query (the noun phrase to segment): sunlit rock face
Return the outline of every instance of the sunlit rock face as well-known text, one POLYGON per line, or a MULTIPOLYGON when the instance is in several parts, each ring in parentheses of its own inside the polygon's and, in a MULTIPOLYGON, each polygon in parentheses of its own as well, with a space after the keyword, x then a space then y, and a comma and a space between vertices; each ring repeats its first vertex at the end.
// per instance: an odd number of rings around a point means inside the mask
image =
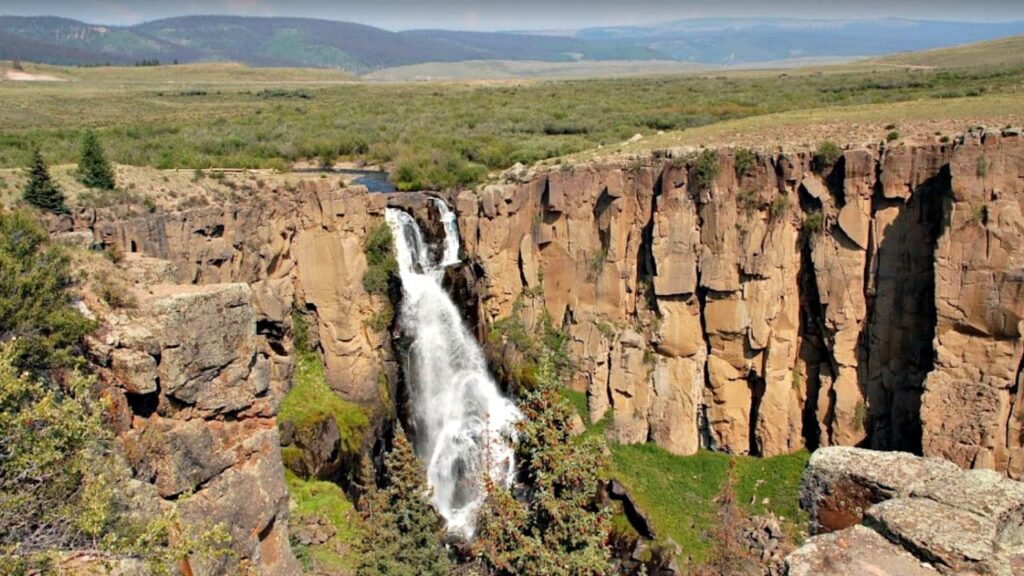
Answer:
MULTIPOLYGON (((654 441, 676 454, 693 454, 701 445, 736 453, 781 454, 806 446, 859 445, 944 456, 965 467, 994 468, 1017 478, 1024 476, 1024 403, 1018 378, 1023 352, 1018 324, 1024 313, 1021 200, 1024 195, 1024 144, 1018 135, 976 131, 948 143, 850 147, 832 166, 818 166, 811 151, 763 151, 737 168, 737 150, 719 148, 711 182, 699 186, 694 149, 507 174, 505 182, 455 194, 454 202, 467 255, 485 272, 479 287, 485 322, 508 316, 524 290, 539 295, 549 316, 568 330, 576 369, 572 387, 587 393, 592 420, 612 413, 609 434, 620 442, 654 441)), ((525 306, 528 324, 540 316, 525 306)))

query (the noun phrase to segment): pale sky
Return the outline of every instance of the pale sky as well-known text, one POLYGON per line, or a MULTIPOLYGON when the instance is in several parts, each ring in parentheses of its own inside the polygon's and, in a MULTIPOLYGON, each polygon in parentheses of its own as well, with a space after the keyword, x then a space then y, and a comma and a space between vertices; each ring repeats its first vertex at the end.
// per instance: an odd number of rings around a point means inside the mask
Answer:
POLYGON ((904 17, 917 19, 1003 22, 1024 19, 1024 1, 1020 0, 812 0, 539 0, 377 0, 373 2, 345 0, 221 0, 205 1, 183 0, 171 2, 164 0, 0 0, 0 15, 55 15, 103 24, 131 24, 164 17, 194 14, 225 14, 310 17, 357 22, 394 30, 418 28, 441 28, 471 30, 513 30, 572 29, 593 26, 652 24, 680 18, 733 17, 868 18, 904 17))

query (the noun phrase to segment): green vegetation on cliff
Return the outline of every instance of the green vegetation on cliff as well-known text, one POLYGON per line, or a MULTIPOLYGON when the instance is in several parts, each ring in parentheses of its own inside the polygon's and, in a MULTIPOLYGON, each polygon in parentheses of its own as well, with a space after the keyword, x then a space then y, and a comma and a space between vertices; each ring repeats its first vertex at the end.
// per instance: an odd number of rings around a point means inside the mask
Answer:
MULTIPOLYGON (((311 444, 320 426, 332 418, 340 435, 339 457, 358 454, 369 423, 366 413, 357 405, 343 399, 329 387, 322 359, 311 347, 307 315, 298 312, 293 315, 293 327, 295 355, 295 369, 292 385, 282 402, 278 416, 279 425, 292 425, 297 444, 307 446, 311 444)), ((298 474, 311 468, 302 461, 308 457, 301 449, 290 446, 282 451, 286 466, 298 474)))
POLYGON ((357 461, 369 423, 366 413, 358 405, 344 400, 328 386, 323 362, 313 344, 308 315, 297 311, 292 316, 292 332, 295 355, 295 368, 292 385, 281 404, 278 419, 279 427, 290 427, 292 437, 289 444, 281 448, 281 456, 286 469, 286 483, 293 506, 289 527, 294 553, 310 574, 351 574, 356 565, 355 546, 362 534, 362 526, 351 502, 340 486, 334 481, 317 479, 318 465, 336 471, 342 461, 350 463, 357 461), (339 439, 334 462, 320 462, 318 456, 309 452, 315 448, 319 436, 331 422, 337 427, 339 439), (310 533, 319 537, 311 539, 303 536, 310 533))
POLYGON ((69 259, 63 248, 50 242, 47 233, 31 214, 24 212, 0 213, 0 342, 9 342, 13 350, 12 364, 20 370, 27 370, 37 374, 57 368, 68 368, 80 362, 80 344, 83 337, 95 328, 95 324, 73 309, 71 289, 73 280, 69 266, 69 259))
POLYGON ((416 455, 403 430, 399 428, 394 439, 392 448, 384 460, 384 485, 379 487, 375 481, 373 469, 368 460, 364 460, 363 469, 364 493, 360 500, 360 510, 366 531, 360 540, 357 576, 391 575, 396 576, 446 576, 452 569, 442 542, 445 531, 443 521, 431 504, 425 468, 416 455))
POLYGON ((295 427, 297 436, 301 436, 328 418, 333 418, 338 427, 341 437, 341 450, 349 454, 358 452, 363 436, 369 425, 367 417, 363 410, 355 404, 344 400, 335 392, 328 387, 322 361, 314 352, 299 352, 296 356, 296 365, 293 386, 283 400, 278 418, 279 422, 291 422, 295 427))
POLYGON ((293 504, 290 510, 289 529, 293 551, 308 573, 321 574, 350 574, 355 567, 356 559, 354 554, 355 546, 361 535, 361 524, 354 507, 342 489, 333 482, 311 479, 303 479, 286 469, 285 474, 287 488, 293 504), (302 533, 325 521, 333 533, 325 542, 318 544, 304 543, 300 540, 302 533))

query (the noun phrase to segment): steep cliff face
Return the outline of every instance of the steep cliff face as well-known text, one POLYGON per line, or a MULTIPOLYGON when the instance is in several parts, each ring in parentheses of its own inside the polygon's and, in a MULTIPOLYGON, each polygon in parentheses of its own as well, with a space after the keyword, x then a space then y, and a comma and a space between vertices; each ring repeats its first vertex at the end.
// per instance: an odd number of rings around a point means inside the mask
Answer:
MULTIPOLYGON (((88 343, 109 403, 108 412, 132 472, 132 485, 122 489, 136 493, 136 514, 151 515, 177 501, 181 528, 197 534, 221 523, 230 532, 236 559, 250 563, 258 574, 279 575, 302 573, 289 547, 287 531, 288 495, 285 486, 275 417, 283 390, 271 386, 268 357, 259 350, 251 289, 245 284, 217 284, 205 286, 151 285, 134 310, 106 315, 104 326, 88 343)), ((194 568, 205 574, 229 571, 226 559, 202 559, 194 568)))
POLYGON ((386 335, 368 328, 368 320, 382 305, 363 289, 362 278, 367 266, 361 243, 375 218, 382 218, 386 200, 383 196, 368 194, 364 188, 332 188, 327 182, 305 181, 297 191, 271 190, 244 203, 149 216, 131 220, 105 220, 102 215, 86 215, 77 226, 92 229, 98 242, 122 253, 138 253, 172 262, 179 282, 186 284, 241 282, 251 285, 261 334, 267 336, 273 379, 284 382, 291 374, 289 351, 280 348, 280 335, 290 328, 290 313, 297 304, 314 313, 330 385, 344 398, 377 411, 382 408, 378 383, 389 355, 386 335))
POLYGON ((568 330, 577 371, 573 387, 587 393, 592 420, 613 412, 611 434, 620 442, 653 441, 678 454, 692 454, 701 444, 737 453, 780 454, 805 446, 852 445, 920 451, 949 458, 964 466, 994 467, 1018 477, 1024 474, 1018 375, 1022 353, 1018 324, 1024 300, 1019 290, 1020 199, 1024 193, 1024 142, 1014 134, 972 133, 954 143, 850 149, 828 167, 805 151, 754 155, 728 149, 701 156, 686 150, 510 175, 506 183, 460 193, 455 199, 467 251, 485 273, 480 288, 486 322, 510 315, 519 294, 541 292, 549 316, 568 330))
MULTIPOLYGON (((112 401, 110 414, 142 501, 156 510, 178 500, 183 529, 197 531, 221 522, 229 528, 237 558, 250 564, 259 574, 280 575, 302 573, 290 549, 287 527, 289 508, 276 415, 293 376, 292 310, 300 306, 314 318, 316 340, 322 349, 327 383, 341 398, 358 404, 377 428, 363 438, 347 439, 366 449, 389 419, 391 390, 387 386, 391 354, 386 332, 371 328, 370 318, 385 304, 364 290, 362 280, 367 264, 362 245, 366 232, 383 213, 387 199, 360 188, 335 188, 325 182, 307 181, 297 190, 256 194, 249 202, 121 220, 91 213, 80 214, 75 226, 110 251, 127 255, 122 267, 132 274, 139 308, 102 314, 104 328, 89 345, 106 394, 112 401)), ((343 449, 335 427, 331 445, 317 447, 332 455, 343 449)), ((195 566, 202 573, 225 573, 229 566, 195 566)), ((99 301, 90 309, 106 309, 99 301)))

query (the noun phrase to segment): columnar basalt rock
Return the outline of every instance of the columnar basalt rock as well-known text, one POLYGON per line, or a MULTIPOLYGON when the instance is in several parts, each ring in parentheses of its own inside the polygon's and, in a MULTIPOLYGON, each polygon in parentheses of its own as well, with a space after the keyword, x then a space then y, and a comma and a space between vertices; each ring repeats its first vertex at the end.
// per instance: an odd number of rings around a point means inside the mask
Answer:
POLYGON ((592 420, 613 413, 610 435, 623 442, 654 441, 676 453, 691 454, 702 444, 736 453, 781 454, 805 446, 862 445, 918 451, 950 458, 963 466, 990 467, 1021 477, 1022 405, 1017 378, 1022 355, 1018 322, 1023 314, 1016 278, 1022 275, 1013 242, 1020 221, 1024 144, 1017 135, 973 134, 952 143, 877 145, 849 149, 831 166, 820 165, 807 150, 760 153, 736 170, 735 150, 719 149, 713 178, 693 179, 697 151, 677 149, 649 156, 614 158, 509 175, 506 182, 459 193, 455 202, 467 252, 484 272, 479 289, 486 323, 508 316, 521 293, 541 293, 550 318, 569 333, 576 369, 572 387, 587 392, 592 420))
POLYGON ((1020 382, 1024 348, 1020 323, 1024 315, 1024 218, 1024 142, 1020 136, 971 132, 957 148, 948 167, 953 188, 946 205, 943 235, 939 239, 935 260, 936 290, 935 368, 928 374, 921 406, 924 452, 944 455, 961 465, 1008 471, 1012 477, 1024 478, 1024 393, 1020 382))

